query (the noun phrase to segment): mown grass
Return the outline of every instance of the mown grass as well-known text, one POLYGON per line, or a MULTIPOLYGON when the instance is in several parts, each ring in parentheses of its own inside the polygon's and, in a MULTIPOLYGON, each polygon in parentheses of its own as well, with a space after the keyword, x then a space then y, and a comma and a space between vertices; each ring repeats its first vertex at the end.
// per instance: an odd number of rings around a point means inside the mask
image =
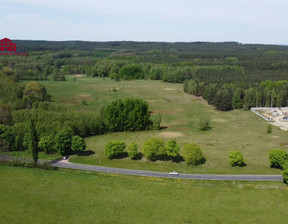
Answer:
POLYGON ((280 182, 259 182, 255 183, 247 182, 186 180, 116 175, 91 172, 63 170, 57 171, 11 167, 0 165, 0 223, 62 223, 94 223, 109 224, 120 223, 127 224, 131 223, 136 224, 155 223, 159 224, 196 223, 287 223, 288 187, 280 182))
POLYGON ((267 134, 266 129, 267 123, 249 111, 236 110, 228 112, 221 112, 217 111, 200 98, 195 97, 184 93, 182 84, 176 84, 164 83, 161 81, 141 80, 116 82, 110 79, 88 78, 80 78, 74 81, 72 76, 65 82, 60 82, 48 81, 42 82, 53 96, 52 99, 57 103, 62 103, 79 112, 93 111, 100 112, 102 108, 113 100, 119 98, 136 97, 146 100, 149 104, 152 115, 159 113, 162 117, 162 126, 165 128, 159 131, 112 133, 104 135, 91 137, 86 139, 87 149, 95 153, 89 156, 73 156, 70 161, 74 162, 119 167, 167 171, 176 170, 180 172, 197 173, 251 173, 260 174, 278 173, 281 171, 269 168, 268 153, 270 149, 280 148, 287 149, 288 144, 286 132, 274 127, 272 134, 267 134), (140 151, 143 142, 152 137, 159 137, 164 138, 166 142, 170 139, 175 139, 181 147, 185 144, 192 142, 199 144, 207 160, 205 164, 198 167, 189 167, 183 163, 177 163, 157 161, 152 163, 143 159, 139 161, 133 161, 128 158, 119 160, 108 161, 104 156, 104 146, 108 141, 117 140, 125 141, 127 145, 131 142, 134 141, 140 144, 140 151), (228 155, 231 150, 241 150, 248 167, 236 168, 231 168, 228 159, 228 155), (204 118, 211 120, 212 129, 208 131, 200 131, 198 125, 199 120, 204 118), (89 105, 83 105, 81 101, 85 99, 89 105), (113 89, 118 90, 113 93, 113 89))

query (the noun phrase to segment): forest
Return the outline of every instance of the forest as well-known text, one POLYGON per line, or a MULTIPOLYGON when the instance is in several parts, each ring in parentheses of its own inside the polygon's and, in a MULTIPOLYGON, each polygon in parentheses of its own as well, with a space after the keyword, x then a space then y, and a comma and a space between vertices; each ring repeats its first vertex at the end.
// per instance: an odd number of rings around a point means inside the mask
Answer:
POLYGON ((159 124, 155 125, 151 119, 147 103, 139 99, 131 99, 124 102, 118 101, 114 102, 100 114, 91 112, 87 113, 79 113, 51 101, 51 95, 41 83, 42 80, 53 80, 57 82, 65 82, 67 75, 71 75, 84 74, 91 77, 111 78, 117 82, 124 80, 142 79, 161 80, 172 83, 183 83, 183 89, 187 93, 202 97, 210 104, 215 106, 218 110, 227 111, 235 109, 243 109, 247 110, 255 106, 288 106, 288 46, 242 44, 234 42, 215 43, 199 42, 189 43, 141 42, 95 42, 73 41, 33 41, 15 40, 19 52, 29 52, 29 56, 0 56, 0 147, 2 151, 11 150, 27 149, 28 138, 25 134, 29 127, 29 120, 34 119, 39 137, 46 139, 64 130, 72 135, 84 137, 115 131, 143 130, 152 129, 156 126, 160 128, 159 124), (145 119, 140 121, 133 115, 142 114, 145 119), (119 110, 116 114, 111 111, 113 107, 119 110), (127 117, 131 117, 130 121, 123 122, 127 117), (135 126, 136 119, 140 126, 135 126))

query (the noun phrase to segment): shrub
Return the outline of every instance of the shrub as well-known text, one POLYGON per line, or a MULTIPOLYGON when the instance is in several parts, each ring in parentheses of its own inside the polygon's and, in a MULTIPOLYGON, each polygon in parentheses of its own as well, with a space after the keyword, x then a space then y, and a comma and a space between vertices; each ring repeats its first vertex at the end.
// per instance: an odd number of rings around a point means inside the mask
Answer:
POLYGON ((72 151, 75 152, 81 152, 85 151, 86 148, 86 144, 83 138, 77 135, 75 136, 73 136, 71 146, 72 151))
POLYGON ((147 158, 148 159, 152 161, 155 161, 159 159, 165 159, 167 156, 164 145, 164 141, 162 139, 156 138, 152 138, 150 139, 145 141, 143 145, 143 152, 144 154, 147 158))
POLYGON ((199 122, 199 129, 202 131, 206 131, 211 129, 212 128, 210 124, 210 121, 207 119, 200 119, 199 122))
POLYGON ((139 79, 143 79, 144 77, 144 73, 141 66, 136 64, 127 64, 129 65, 125 65, 119 70, 119 74, 122 79, 126 80, 139 79))
POLYGON ((284 183, 288 184, 288 161, 287 161, 283 164, 282 168, 283 166, 283 179, 284 183))
POLYGON ((55 137, 55 147, 59 154, 64 155, 66 155, 70 153, 71 151, 71 144, 72 140, 73 132, 72 130, 68 128, 64 128, 57 133, 55 137))
POLYGON ((141 156, 139 152, 138 151, 138 144, 134 142, 132 142, 128 147, 128 155, 132 158, 130 159, 136 160, 141 158, 141 156))
POLYGON ((166 148, 166 153, 170 159, 173 159, 179 156, 180 151, 180 147, 179 146, 176 142, 175 140, 171 140, 167 143, 166 148))
POLYGON ((205 163, 206 159, 204 157, 200 148, 197 144, 193 143, 191 143, 183 146, 183 156, 186 163, 186 164, 191 165, 199 165, 205 163))
POLYGON ((269 151, 269 159, 270 167, 277 168, 283 169, 282 168, 283 164, 288 160, 288 154, 285 150, 275 149, 274 149, 269 151))
POLYGON ((55 150, 54 141, 52 136, 46 136, 42 138, 41 138, 38 144, 39 149, 44 151, 48 154, 53 153, 57 150, 55 150))
POLYGON ((152 129, 155 130, 160 130, 161 128, 161 123, 162 119, 160 114, 157 114, 151 118, 152 120, 152 129))
POLYGON ((105 146, 105 155, 110 159, 119 158, 123 158, 125 156, 125 152, 126 144, 124 142, 120 141, 111 141, 113 142, 108 142, 105 146))
POLYGON ((238 151, 231 151, 229 155, 229 161, 231 166, 245 166, 246 164, 243 157, 242 153, 238 151))
POLYGON ((273 125, 269 124, 268 123, 266 132, 270 134, 272 133, 272 126, 273 125))

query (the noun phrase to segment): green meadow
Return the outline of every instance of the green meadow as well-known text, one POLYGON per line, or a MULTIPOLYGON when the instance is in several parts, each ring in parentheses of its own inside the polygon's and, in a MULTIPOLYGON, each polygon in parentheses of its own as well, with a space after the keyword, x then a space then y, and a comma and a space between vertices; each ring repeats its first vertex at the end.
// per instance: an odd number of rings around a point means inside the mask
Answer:
POLYGON ((4 166, 0 164, 0 223, 48 223, 59 224, 67 223, 71 224, 75 223, 128 224, 149 224, 153 223, 174 224, 179 223, 183 224, 202 223, 287 223, 288 212, 287 207, 288 195, 287 186, 279 182, 248 182, 187 180, 143 177, 107 174, 91 172, 65 170, 55 171, 4 166))
POLYGON ((122 99, 132 97, 140 98, 147 101, 152 115, 161 114, 162 118, 162 130, 154 131, 112 133, 86 138, 87 149, 91 153, 81 156, 74 155, 70 158, 70 162, 116 167, 151 170, 168 171, 176 170, 180 172, 195 173, 219 173, 268 174, 280 174, 279 170, 269 168, 268 153, 270 149, 287 149, 288 144, 286 132, 274 127, 271 134, 266 133, 267 123, 250 111, 236 110, 225 112, 217 111, 201 99, 183 92, 183 84, 173 84, 160 81, 145 80, 125 81, 116 82, 109 79, 70 76, 66 82, 45 81, 41 82, 52 96, 54 102, 63 104, 80 113, 89 112, 100 112, 102 108, 116 99, 122 99), (141 149, 143 142, 152 137, 161 137, 166 142, 174 138, 180 146, 193 142, 200 146, 207 161, 204 165, 193 167, 187 166, 184 162, 176 163, 165 161, 150 162, 143 158, 138 161, 133 161, 129 158, 114 160, 107 160, 104 155, 104 146, 108 141, 117 140, 123 141, 128 145, 133 141, 138 143, 141 149), (245 168, 231 168, 228 159, 228 155, 231 150, 237 150, 241 151, 247 164, 245 168), (198 121, 202 118, 211 120, 212 129, 208 131, 199 131, 198 121))

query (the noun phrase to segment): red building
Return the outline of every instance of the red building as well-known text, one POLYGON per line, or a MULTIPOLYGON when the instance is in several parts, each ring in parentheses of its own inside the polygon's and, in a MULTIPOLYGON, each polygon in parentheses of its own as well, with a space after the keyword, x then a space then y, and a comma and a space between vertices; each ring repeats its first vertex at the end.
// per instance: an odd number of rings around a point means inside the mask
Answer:
POLYGON ((11 42, 11 40, 7 38, 5 38, 1 40, 0 43, 0 49, 1 51, 5 51, 6 50, 10 52, 12 51, 16 52, 16 44, 11 42))

